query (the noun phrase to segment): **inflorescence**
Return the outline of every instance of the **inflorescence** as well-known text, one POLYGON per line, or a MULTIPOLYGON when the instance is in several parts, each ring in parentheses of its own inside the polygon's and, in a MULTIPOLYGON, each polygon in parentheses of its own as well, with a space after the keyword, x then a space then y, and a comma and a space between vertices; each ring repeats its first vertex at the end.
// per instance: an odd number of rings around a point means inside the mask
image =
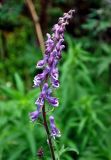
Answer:
MULTIPOLYGON (((30 117, 32 121, 34 121, 38 118, 42 111, 45 101, 46 101, 51 105, 56 108, 59 104, 59 102, 57 98, 52 96, 52 92, 54 88, 56 88, 55 89, 59 87, 59 79, 58 81, 59 74, 58 70, 57 65, 62 56, 61 53, 61 51, 66 47, 63 45, 64 39, 64 33, 66 25, 68 25, 69 21, 72 17, 72 16, 75 11, 76 10, 71 10, 67 13, 64 13, 63 17, 60 17, 58 23, 54 25, 54 26, 52 29, 53 34, 51 35, 47 33, 47 40, 45 43, 45 51, 44 58, 38 62, 36 67, 38 68, 42 68, 43 69, 42 73, 39 74, 34 77, 34 87, 39 87, 39 85, 42 89, 40 94, 38 98, 35 103, 37 106, 37 107, 36 111, 30 113, 30 117)), ((60 132, 56 127, 54 123, 54 117, 52 116, 49 117, 50 123, 51 136, 55 138, 60 136, 60 132)))

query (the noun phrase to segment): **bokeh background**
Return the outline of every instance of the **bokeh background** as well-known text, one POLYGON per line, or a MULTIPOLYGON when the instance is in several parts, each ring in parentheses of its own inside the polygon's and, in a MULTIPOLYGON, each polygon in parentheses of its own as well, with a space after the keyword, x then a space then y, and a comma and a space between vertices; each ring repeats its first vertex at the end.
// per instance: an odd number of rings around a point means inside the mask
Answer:
MULTIPOLYGON (((66 47, 63 52, 63 57, 59 66, 61 87, 56 93, 57 97, 59 97, 60 105, 54 112, 55 120, 58 127, 61 131, 61 138, 57 139, 55 144, 56 152, 60 160, 111 160, 111 0, 33 0, 34 5, 38 14, 44 37, 46 40, 46 33, 51 31, 52 26, 56 23, 59 17, 65 12, 71 9, 76 9, 76 13, 70 23, 66 30, 65 39, 65 43, 66 47)), ((0 3, 0 160, 34 160, 38 159, 37 155, 37 151, 41 146, 44 151, 44 157, 41 159, 50 160, 50 154, 47 145, 45 132, 40 124, 41 119, 33 124, 30 122, 28 114, 35 109, 35 100, 39 93, 39 89, 33 89, 33 77, 40 71, 35 68, 37 61, 43 57, 39 46, 34 27, 29 10, 23 0, 1 0, 0 3)))

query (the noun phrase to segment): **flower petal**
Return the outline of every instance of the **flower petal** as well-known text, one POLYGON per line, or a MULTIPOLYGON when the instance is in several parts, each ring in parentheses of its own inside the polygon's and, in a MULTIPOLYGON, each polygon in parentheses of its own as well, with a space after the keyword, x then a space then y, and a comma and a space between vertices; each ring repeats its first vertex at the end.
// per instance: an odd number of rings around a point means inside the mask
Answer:
POLYGON ((40 113, 37 109, 36 111, 32 112, 29 114, 30 116, 31 121, 33 122, 39 117, 40 113))
POLYGON ((51 133, 51 137, 52 135, 55 140, 55 137, 60 137, 61 136, 60 132, 56 127, 54 121, 54 117, 52 116, 49 117, 50 123, 51 133))
POLYGON ((43 106, 44 104, 44 99, 45 98, 41 97, 41 94, 40 97, 36 100, 35 104, 39 106, 43 106))
POLYGON ((58 88, 59 86, 59 80, 57 80, 52 77, 51 76, 51 81, 52 85, 54 88, 58 88))
POLYGON ((39 60, 36 66, 38 68, 42 68, 43 67, 45 63, 44 60, 40 60, 40 62, 39 60))
POLYGON ((41 83, 45 76, 42 72, 40 75, 39 73, 36 77, 35 75, 33 82, 34 82, 34 87, 36 87, 40 86, 41 83))
POLYGON ((51 72, 51 77, 56 80, 58 80, 59 75, 58 74, 58 69, 57 68, 53 68, 51 72))
POLYGON ((56 97, 52 97, 48 96, 46 98, 47 100, 52 106, 57 107, 59 104, 58 99, 56 97))

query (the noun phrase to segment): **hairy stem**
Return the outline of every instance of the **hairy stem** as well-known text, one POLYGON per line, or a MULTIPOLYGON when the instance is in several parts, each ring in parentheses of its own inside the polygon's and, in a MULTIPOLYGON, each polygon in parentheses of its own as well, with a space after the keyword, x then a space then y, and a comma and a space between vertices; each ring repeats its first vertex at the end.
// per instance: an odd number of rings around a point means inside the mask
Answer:
POLYGON ((53 147, 51 138, 48 126, 46 118, 45 105, 44 105, 42 109, 43 118, 44 122, 44 126, 47 134, 48 142, 51 154, 52 158, 52 160, 55 160, 55 156, 53 147))

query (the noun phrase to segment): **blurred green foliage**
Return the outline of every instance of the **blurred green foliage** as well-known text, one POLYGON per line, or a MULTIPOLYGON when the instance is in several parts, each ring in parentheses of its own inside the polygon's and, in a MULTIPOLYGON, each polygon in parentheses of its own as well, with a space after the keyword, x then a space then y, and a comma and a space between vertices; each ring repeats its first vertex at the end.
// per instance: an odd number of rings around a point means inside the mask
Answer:
MULTIPOLYGON (((42 27, 44 32, 49 31, 53 24, 57 22, 58 17, 64 12, 71 8, 76 8, 77 12, 67 29, 69 33, 65 34, 66 48, 63 53, 63 58, 60 63, 60 81, 61 83, 60 88, 56 93, 60 101, 60 106, 54 111, 56 123, 61 132, 62 136, 53 143, 56 150, 56 158, 59 160, 111 160, 111 104, 111 44, 110 46, 111 38, 111 23, 110 14, 111 4, 109 0, 97 1, 89 0, 91 1, 55 0, 56 1, 49 0, 47 6, 46 15, 46 28, 42 27)), ((36 62, 42 57, 36 38, 34 27, 29 15, 27 8, 24 3, 24 1, 12 0, 3 0, 0 5, 0 160, 33 160, 37 159, 37 151, 42 145, 44 152, 44 160, 50 160, 50 153, 47 145, 45 132, 40 124, 41 118, 36 122, 34 124, 30 123, 29 116, 28 117, 29 112, 35 109, 34 103, 39 93, 39 89, 32 89, 33 82, 32 81, 35 74, 40 71, 35 69, 36 62)), ((34 2, 40 18, 42 18, 41 13, 43 0, 39 2, 35 0, 34 2)))

